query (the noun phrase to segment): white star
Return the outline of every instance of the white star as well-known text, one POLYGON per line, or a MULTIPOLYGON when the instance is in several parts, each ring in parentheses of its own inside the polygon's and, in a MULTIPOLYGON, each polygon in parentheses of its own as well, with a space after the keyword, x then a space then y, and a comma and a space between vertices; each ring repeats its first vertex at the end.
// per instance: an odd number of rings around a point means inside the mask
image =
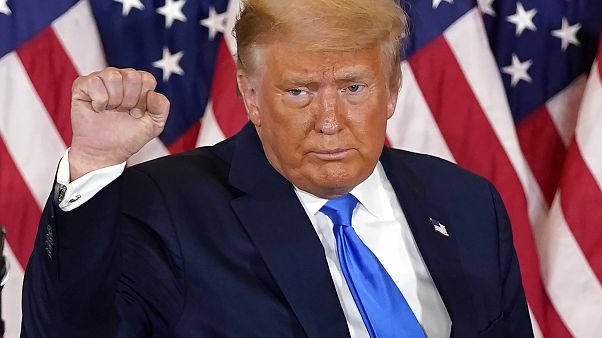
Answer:
POLYGON ((7 1, 9 0, 0 0, 0 13, 7 15, 7 16, 12 14, 12 12, 8 6, 7 1))
POLYGON ((516 25, 516 36, 520 36, 525 29, 530 29, 528 30, 536 31, 537 29, 533 22, 533 18, 537 13, 537 9, 532 9, 528 11, 525 10, 522 4, 518 1, 516 13, 507 17, 507 21, 512 23, 516 25))
POLYGON ((154 67, 162 69, 163 75, 163 81, 167 82, 173 73, 180 75, 184 75, 184 70, 180 67, 179 63, 183 55, 183 51, 178 52, 174 54, 171 54, 168 48, 164 46, 163 50, 162 59, 156 61, 152 64, 154 67))
POLYGON ((214 39, 217 32, 225 33, 227 27, 227 23, 228 13, 227 11, 223 13, 219 14, 215 11, 215 8, 211 6, 209 9, 209 15, 207 18, 200 21, 200 24, 206 27, 209 31, 209 39, 212 40, 214 39))
POLYGON ((511 75, 511 86, 514 87, 522 80, 531 83, 532 79, 528 73, 528 70, 534 62, 532 60, 528 60, 524 62, 521 62, 516 54, 513 53, 512 58, 512 64, 508 66, 502 68, 503 73, 511 75))
POLYGON ((140 0, 114 0, 114 1, 122 4, 122 16, 128 16, 132 8, 135 8, 141 10, 145 9, 144 5, 142 4, 140 0))
POLYGON ((482 13, 495 17, 496 15, 495 11, 493 9, 492 4, 494 0, 477 0, 479 9, 480 9, 482 13))
POLYGON ((566 50, 570 44, 572 44, 579 47, 580 43, 576 36, 581 27, 581 23, 577 23, 573 25, 569 25, 568 20, 564 16, 562 20, 562 25, 560 29, 552 31, 551 34, 561 40, 562 51, 566 51, 566 50))
POLYGON ((187 20, 186 16, 183 14, 182 9, 186 2, 186 0, 167 0, 164 6, 157 9, 157 13, 165 16, 165 22, 166 28, 170 28, 174 21, 174 20, 178 20, 184 22, 188 21, 187 20))
POLYGON ((433 0, 432 7, 434 8, 438 8, 438 7, 443 1, 448 3, 453 4, 453 1, 455 0, 433 0))

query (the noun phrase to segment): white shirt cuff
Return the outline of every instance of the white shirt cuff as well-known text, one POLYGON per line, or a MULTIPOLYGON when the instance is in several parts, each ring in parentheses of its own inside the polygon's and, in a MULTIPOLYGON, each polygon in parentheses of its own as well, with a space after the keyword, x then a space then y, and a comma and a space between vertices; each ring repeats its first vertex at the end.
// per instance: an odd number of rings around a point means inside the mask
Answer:
POLYGON ((70 211, 80 206, 89 200, 101 190, 121 175, 126 168, 126 162, 92 171, 70 183, 70 172, 68 156, 69 149, 67 149, 59 164, 56 181, 61 187, 59 196, 59 207, 64 211, 70 211))

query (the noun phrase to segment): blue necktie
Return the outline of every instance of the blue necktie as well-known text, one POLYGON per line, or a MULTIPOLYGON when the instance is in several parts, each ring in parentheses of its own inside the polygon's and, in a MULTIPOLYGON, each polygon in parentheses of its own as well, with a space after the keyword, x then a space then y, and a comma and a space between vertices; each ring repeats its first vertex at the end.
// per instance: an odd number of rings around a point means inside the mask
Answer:
POLYGON ((377 258, 361 240, 356 233, 351 225, 352 213, 358 201, 353 195, 348 194, 333 200, 329 200, 320 210, 330 218, 334 224, 334 232, 336 240, 338 257, 343 274, 371 338, 427 337, 404 297, 377 258))

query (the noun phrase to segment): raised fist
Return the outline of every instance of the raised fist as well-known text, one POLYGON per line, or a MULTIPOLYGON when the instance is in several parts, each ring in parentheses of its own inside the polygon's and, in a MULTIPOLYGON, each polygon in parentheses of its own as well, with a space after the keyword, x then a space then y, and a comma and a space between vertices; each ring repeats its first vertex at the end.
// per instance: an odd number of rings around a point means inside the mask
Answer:
POLYGON ((72 181, 94 170, 121 163, 140 150, 143 146, 162 132, 166 122, 170 105, 168 99, 162 94, 155 92, 156 80, 150 73, 131 69, 118 69, 109 67, 101 71, 77 78, 74 82, 72 90, 72 100, 71 117, 73 136, 69 157, 70 172, 72 181))

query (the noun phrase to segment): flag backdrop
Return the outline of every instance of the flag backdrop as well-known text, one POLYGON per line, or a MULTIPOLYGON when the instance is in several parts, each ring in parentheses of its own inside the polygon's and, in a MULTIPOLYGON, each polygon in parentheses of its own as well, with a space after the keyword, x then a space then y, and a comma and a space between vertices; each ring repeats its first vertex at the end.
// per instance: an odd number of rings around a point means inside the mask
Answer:
MULTIPOLYGON (((411 17, 412 31, 405 49, 407 59, 402 63, 403 83, 396 112, 388 126, 388 142, 394 147, 432 154, 454 162, 491 180, 500 192, 509 212, 536 337, 600 337, 602 326, 602 70, 599 55, 602 0, 414 0, 405 5, 411 17)), ((230 32, 239 7, 239 0, 0 0, 0 224, 7 226, 9 247, 5 251, 11 265, 11 276, 3 294, 3 313, 9 338, 19 336, 21 282, 36 231, 38 219, 52 184, 55 168, 71 139, 69 114, 71 82, 79 75, 97 71, 108 65, 149 70, 158 78, 158 89, 169 97, 173 107, 164 133, 130 160, 134 163, 216 142, 234 134, 246 122, 246 116, 235 92, 234 42, 230 32)))

